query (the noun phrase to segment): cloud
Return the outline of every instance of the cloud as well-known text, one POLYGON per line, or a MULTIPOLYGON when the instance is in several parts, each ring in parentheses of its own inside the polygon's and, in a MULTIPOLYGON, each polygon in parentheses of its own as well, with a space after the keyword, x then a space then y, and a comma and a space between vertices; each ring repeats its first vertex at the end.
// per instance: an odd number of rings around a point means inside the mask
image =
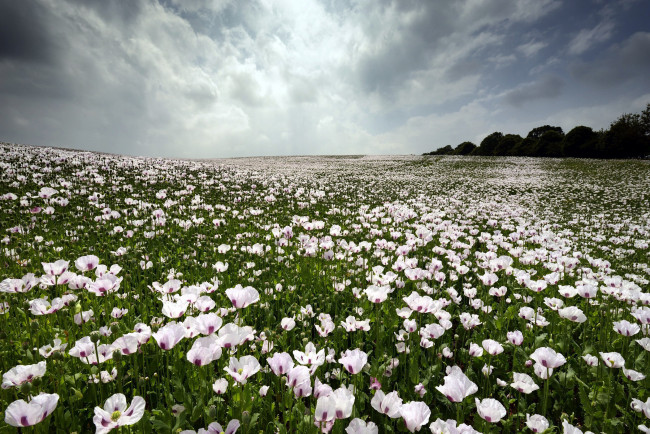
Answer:
POLYGON ((650 32, 637 32, 622 42, 611 46, 598 57, 591 61, 582 60, 573 62, 570 66, 571 75, 582 83, 597 87, 601 89, 606 88, 619 87, 630 81, 638 82, 646 89, 650 82, 650 44, 650 32))
POLYGON ((569 42, 567 51, 571 55, 578 55, 583 53, 600 43, 607 41, 612 37, 614 29, 614 22, 607 20, 602 22, 590 29, 583 29, 569 42))
POLYGON ((375 106, 383 107, 383 101, 404 106, 422 104, 426 101, 446 102, 475 91, 475 87, 460 87, 457 93, 447 91, 456 78, 464 78, 467 74, 459 76, 455 73, 469 65, 474 65, 472 73, 479 73, 478 64, 491 59, 492 49, 502 44, 509 28, 515 24, 532 22, 549 13, 560 5, 556 1, 522 1, 500 0, 495 2, 436 2, 392 1, 383 3, 383 8, 368 8, 363 13, 366 37, 358 52, 355 70, 360 87, 371 96, 375 106))
POLYGON ((620 73, 629 83, 646 84, 638 75, 647 70, 645 32, 627 40, 616 40, 616 31, 605 43, 615 42, 599 61, 584 57, 589 49, 574 55, 567 75, 566 52, 556 42, 581 39, 584 48, 595 38, 573 33, 575 23, 565 20, 565 4, 550 0, 462 0, 458 2, 402 0, 253 0, 244 3, 231 0, 23 0, 19 3, 0 0, 0 122, 1 140, 54 145, 129 154, 186 157, 217 157, 259 155, 406 152, 424 151, 438 143, 452 144, 519 121, 527 124, 548 115, 534 101, 545 99, 565 109, 571 85, 589 83, 596 95, 610 84, 597 84, 620 73), (605 61, 631 68, 626 72, 617 71, 605 61))
POLYGON ((548 44, 544 42, 534 40, 527 43, 519 45, 517 48, 517 50, 527 57, 531 57, 536 55, 540 51, 544 48, 548 46, 548 44))
POLYGON ((54 44, 54 34, 43 18, 47 11, 41 5, 27 1, 21 2, 1 1, 0 6, 0 61, 13 60, 32 62, 44 62, 48 63, 54 60, 51 54, 54 44))
POLYGON ((565 83, 560 77, 549 75, 541 78, 540 80, 524 84, 510 91, 506 92, 503 98, 506 103, 516 107, 520 107, 530 102, 541 99, 554 98, 558 97, 560 95, 565 83))

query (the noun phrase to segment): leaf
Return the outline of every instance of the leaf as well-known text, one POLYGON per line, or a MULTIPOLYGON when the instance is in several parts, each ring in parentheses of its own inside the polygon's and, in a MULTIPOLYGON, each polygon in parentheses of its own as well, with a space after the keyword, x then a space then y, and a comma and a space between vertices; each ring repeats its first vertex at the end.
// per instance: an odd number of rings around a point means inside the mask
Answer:
POLYGON ((190 420, 192 421, 190 422, 195 422, 201 417, 204 408, 203 403, 201 399, 199 399, 199 400, 195 406, 194 406, 190 420))
POLYGON ((610 391, 606 390, 602 387, 598 392, 596 396, 596 401, 601 404, 604 405, 610 404, 609 403, 611 399, 611 395, 610 391))
POLYGON ((81 400, 83 397, 83 393, 77 389, 73 387, 72 390, 74 391, 74 395, 70 397, 70 401, 73 402, 75 402, 81 400))
POLYGON ((286 428, 283 424, 276 420, 275 422, 274 420, 274 425, 276 426, 278 434, 287 434, 287 432, 286 428))
POLYGON ((644 362, 645 354, 646 356, 646 351, 642 351, 636 358, 635 360, 635 364, 638 366, 643 366, 644 362))
POLYGON ((252 415, 249 425, 249 429, 253 428, 257 423, 260 415, 259 413, 256 413, 252 415))
POLYGON ((184 390, 181 388, 175 388, 173 394, 173 396, 176 401, 176 402, 180 403, 184 402, 185 394, 184 395, 184 390))
POLYGON ((151 418, 150 421, 157 433, 158 432, 167 433, 171 433, 171 427, 166 423, 165 422, 155 418, 151 418))

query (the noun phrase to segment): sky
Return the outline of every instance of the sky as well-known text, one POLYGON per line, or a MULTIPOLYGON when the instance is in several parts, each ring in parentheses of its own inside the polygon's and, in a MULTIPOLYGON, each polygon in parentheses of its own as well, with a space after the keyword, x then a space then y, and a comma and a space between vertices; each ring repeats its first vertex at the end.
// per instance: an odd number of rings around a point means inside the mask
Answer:
POLYGON ((494 131, 526 135, 532 128, 546 124, 563 126, 565 133, 578 124, 603 129, 623 113, 640 112, 650 101, 650 0, 213 0, 0 0, 0 141, 71 148, 141 156, 189 158, 214 158, 276 155, 419 154, 466 141, 477 143, 494 131))

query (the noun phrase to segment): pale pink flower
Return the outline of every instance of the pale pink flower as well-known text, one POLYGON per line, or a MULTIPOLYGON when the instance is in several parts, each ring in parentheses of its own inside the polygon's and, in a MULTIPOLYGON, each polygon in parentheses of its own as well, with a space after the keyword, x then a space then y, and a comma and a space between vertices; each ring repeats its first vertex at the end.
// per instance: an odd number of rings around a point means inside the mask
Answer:
POLYGON ((218 394, 224 394, 227 389, 228 385, 228 381, 224 378, 219 378, 221 379, 218 379, 214 382, 212 387, 214 392, 218 394))
POLYGON ((206 295, 198 297, 194 304, 194 306, 198 311, 203 312, 207 312, 215 308, 216 306, 216 302, 210 297, 206 295))
POLYGON ((549 422, 544 416, 537 414, 532 415, 526 414, 526 426, 530 429, 535 433, 541 433, 545 431, 549 428, 549 422))
POLYGON ((191 349, 188 352, 186 356, 187 360, 197 366, 204 366, 220 358, 222 354, 222 349, 217 343, 217 338, 214 334, 196 339, 193 344, 191 349))
POLYGON ((171 322, 162 327, 156 332, 152 334, 153 337, 156 341, 161 349, 166 350, 170 350, 184 338, 186 333, 185 327, 181 324, 175 322, 171 322))
POLYGON ((319 366, 325 363, 325 354, 324 349, 317 351, 316 347, 312 342, 308 342, 304 352, 296 350, 293 351, 293 355, 297 362, 303 365, 315 366, 319 366))
POLYGON ((366 422, 359 418, 354 418, 350 423, 345 430, 347 434, 378 434, 379 431, 377 425, 373 422, 366 422))
POLYGON ((511 386, 520 392, 525 394, 529 394, 534 391, 539 389, 539 387, 529 375, 522 373, 513 372, 513 382, 511 386))
POLYGON ((498 342, 494 340, 490 339, 486 339, 482 341, 482 347, 491 355, 497 355, 503 352, 504 350, 503 346, 498 342))
POLYGON ((289 317, 286 317, 281 320, 281 328, 287 331, 291 330, 296 326, 296 322, 293 318, 289 317))
POLYGON ((24 293, 29 291, 40 283, 40 278, 35 277, 34 273, 28 273, 20 279, 14 279, 8 278, 0 282, 0 292, 11 293, 24 293))
MULTIPOLYGON (((335 417, 336 406, 336 402, 334 397, 330 395, 326 396, 322 396, 317 399, 314 418, 315 422, 319 423, 333 421, 335 417)), ((317 424, 317 426, 322 426, 320 425, 317 424)))
POLYGON ((328 396, 332 393, 332 389, 328 384, 324 384, 320 382, 319 378, 315 378, 313 391, 314 397, 318 399, 319 398, 323 396, 328 396))
POLYGON ((276 376, 280 376, 285 374, 289 372, 294 365, 294 362, 292 358, 287 352, 283 352, 281 353, 275 353, 272 357, 267 359, 267 363, 268 363, 271 369, 276 376))
POLYGON ((28 403, 22 399, 11 402, 5 411, 5 422, 9 425, 20 428, 37 424, 41 422, 54 411, 58 403, 59 395, 55 393, 51 394, 42 393, 32 398, 28 403))
POLYGON ((479 387, 467 377, 458 366, 454 366, 450 368, 449 367, 447 373, 448 375, 444 377, 444 384, 435 388, 453 402, 460 402, 465 398, 477 392, 479 387))
POLYGON ((240 327, 233 323, 228 323, 219 329, 218 334, 218 343, 221 347, 229 349, 237 346, 247 341, 254 339, 253 329, 249 326, 240 327))
POLYGON ((175 319, 179 318, 185 314, 189 306, 189 302, 185 300, 178 301, 176 302, 167 300, 163 300, 162 314, 169 318, 175 319))
POLYGON ((95 407, 93 421, 96 426, 96 434, 108 433, 112 429, 127 425, 132 425, 138 422, 144 414, 145 408, 145 400, 139 396, 135 396, 132 401, 131 405, 127 408, 127 403, 125 395, 118 393, 108 398, 105 403, 104 408, 95 407))
POLYGON ((507 339, 510 343, 514 345, 519 346, 523 343, 523 335, 521 331, 518 330, 514 330, 516 331, 507 332, 507 339))
POLYGON ((637 371, 630 369, 626 369, 623 365, 622 369, 623 373, 627 379, 628 378, 631 381, 640 381, 645 379, 646 377, 645 375, 637 371))
POLYGON ((547 380, 553 373, 553 368, 546 367, 541 364, 536 362, 533 367, 534 373, 541 379, 547 380))
POLYGON ((240 358, 230 357, 229 366, 224 368, 225 371, 232 376, 234 380, 242 384, 246 383, 247 379, 259 371, 261 367, 258 360, 254 356, 246 355, 240 358))
POLYGON ((299 365, 291 368, 287 374, 287 386, 291 388, 299 386, 304 383, 310 383, 310 373, 309 369, 305 366, 299 365))
POLYGON ((582 323, 586 321, 586 317, 582 310, 575 306, 569 306, 558 310, 558 313, 561 317, 577 323, 582 323))
POLYGON ((482 356, 484 351, 482 347, 472 342, 470 345, 469 351, 469 355, 473 357, 480 357, 482 356))
POLYGON ((629 321, 623 320, 619 321, 613 322, 613 328, 615 332, 621 335, 626 336, 632 336, 637 334, 640 330, 640 325, 631 323, 629 321))
POLYGON ((371 401, 371 405, 375 410, 392 418, 400 417, 400 411, 403 401, 399 396, 397 390, 386 394, 381 390, 377 390, 371 401))
POLYGON ((414 401, 403 404, 400 409, 400 414, 404 421, 408 430, 411 432, 415 432, 420 430, 422 426, 428 423, 431 413, 429 408, 424 402, 414 401))
POLYGON ((451 419, 444 421, 438 418, 437 420, 432 423, 429 427, 432 434, 481 434, 480 432, 475 430, 469 425, 463 424, 457 425, 457 422, 455 420, 451 419))
POLYGON ((486 398, 482 400, 475 398, 475 402, 478 414, 482 418, 488 422, 492 423, 496 423, 500 421, 507 413, 505 407, 498 400, 490 398, 486 398))
POLYGON ((352 411, 355 398, 354 394, 347 388, 342 386, 331 393, 329 397, 334 399, 335 409, 335 413, 334 415, 336 419, 344 419, 350 417, 352 411))
POLYGON ((244 308, 258 301, 259 301, 259 294, 257 290, 250 286, 244 287, 240 285, 236 285, 234 288, 230 288, 225 291, 227 296, 230 300, 235 308, 240 309, 244 308))
POLYGON ((381 303, 387 299, 388 295, 395 290, 389 286, 385 285, 380 286, 372 285, 367 288, 364 291, 368 298, 372 303, 381 303))
POLYGON ((199 332, 204 335, 210 335, 217 331, 221 327, 223 320, 215 313, 208 313, 206 314, 199 314, 196 318, 196 326, 199 332))
POLYGON ((556 368, 564 365, 566 361, 565 357, 561 354, 556 352, 552 349, 548 347, 540 347, 533 352, 530 356, 530 360, 531 359, 538 363, 547 368, 556 368))
POLYGON ((366 353, 357 348, 353 350, 347 350, 343 353, 341 358, 339 359, 339 363, 341 363, 350 374, 356 374, 360 372, 363 368, 367 362, 368 357, 366 353))
POLYGON ((36 364, 28 365, 18 365, 12 368, 3 374, 1 389, 7 389, 13 387, 17 387, 27 382, 30 382, 37 378, 43 377, 46 371, 46 361, 41 361, 36 364))
POLYGON ((58 260, 52 263, 48 263, 42 262, 42 264, 45 274, 53 276, 58 276, 62 274, 69 269, 69 261, 62 260, 58 260))
POLYGON ((75 262, 75 265, 78 270, 82 272, 90 271, 96 268, 99 263, 99 258, 94 255, 88 255, 79 257, 75 262))
POLYGON ((588 284, 584 284, 576 287, 578 295, 579 295, 584 298, 588 299, 593 298, 597 295, 598 291, 598 287, 594 285, 588 284))
POLYGON ((625 361, 623 357, 619 353, 615 352, 599 352, 600 355, 606 366, 613 368, 621 368, 625 365, 625 361))
POLYGON ((140 345, 139 340, 139 333, 128 333, 116 339, 111 345, 113 349, 119 351, 124 355, 129 355, 134 353, 138 350, 140 345))
POLYGON ((598 366, 599 362, 597 357, 589 354, 587 354, 582 357, 585 362, 590 366, 598 366))

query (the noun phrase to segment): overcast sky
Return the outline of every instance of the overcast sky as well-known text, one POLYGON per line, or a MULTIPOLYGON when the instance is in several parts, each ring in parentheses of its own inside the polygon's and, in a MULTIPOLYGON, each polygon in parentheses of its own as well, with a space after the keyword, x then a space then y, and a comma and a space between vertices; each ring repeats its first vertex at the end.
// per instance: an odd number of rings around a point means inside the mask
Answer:
POLYGON ((525 134, 534 127, 546 124, 561 125, 566 131, 580 124, 602 129, 624 112, 639 112, 650 100, 650 1, 646 0, 250 0, 0 0, 0 141, 68 147, 134 155, 201 158, 264 155, 339 154, 418 154, 467 140, 477 143, 493 131, 525 134))

